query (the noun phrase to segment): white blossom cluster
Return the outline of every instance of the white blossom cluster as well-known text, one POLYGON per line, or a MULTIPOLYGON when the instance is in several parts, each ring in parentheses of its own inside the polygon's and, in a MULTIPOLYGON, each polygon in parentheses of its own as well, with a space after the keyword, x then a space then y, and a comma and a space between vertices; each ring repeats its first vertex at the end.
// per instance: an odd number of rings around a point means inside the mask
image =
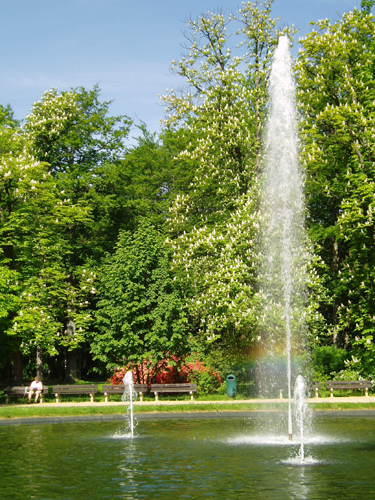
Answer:
POLYGON ((219 340, 224 335, 248 344, 256 338, 257 309, 256 286, 259 251, 257 243, 259 231, 259 192, 258 181, 261 157, 262 128, 267 100, 267 81, 274 43, 278 36, 274 21, 269 17, 272 2, 267 1, 260 5, 245 1, 237 14, 225 19, 224 15, 207 13, 196 21, 190 20, 187 27, 188 53, 181 61, 172 63, 172 71, 186 78, 187 88, 181 92, 169 91, 161 98, 167 106, 167 116, 164 123, 169 127, 182 126, 186 128, 192 140, 178 158, 194 168, 195 174, 188 193, 177 196, 169 211, 170 236, 168 242, 172 246, 174 266, 189 305, 190 316, 199 322, 201 335, 210 342, 219 340), (228 23, 234 23, 237 30, 235 36, 241 36, 235 53, 228 42, 232 26, 228 23))
POLYGON ((38 145, 35 141, 39 134, 43 134, 44 141, 46 137, 49 141, 53 141, 72 122, 77 118, 78 108, 76 101, 76 95, 72 92, 66 92, 59 94, 57 89, 54 87, 44 93, 40 101, 34 103, 31 112, 27 117, 24 127, 26 137, 31 141, 38 152, 38 145))

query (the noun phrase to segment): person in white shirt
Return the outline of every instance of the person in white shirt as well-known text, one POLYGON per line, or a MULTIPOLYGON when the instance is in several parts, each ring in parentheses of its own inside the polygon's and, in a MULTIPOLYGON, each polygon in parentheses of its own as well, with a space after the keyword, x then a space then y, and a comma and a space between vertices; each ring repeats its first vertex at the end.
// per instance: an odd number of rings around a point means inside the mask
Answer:
POLYGON ((28 393, 28 405, 29 403, 30 405, 32 396, 35 395, 35 403, 37 403, 40 395, 43 389, 43 385, 41 381, 40 381, 38 377, 35 377, 35 380, 31 382, 28 393))

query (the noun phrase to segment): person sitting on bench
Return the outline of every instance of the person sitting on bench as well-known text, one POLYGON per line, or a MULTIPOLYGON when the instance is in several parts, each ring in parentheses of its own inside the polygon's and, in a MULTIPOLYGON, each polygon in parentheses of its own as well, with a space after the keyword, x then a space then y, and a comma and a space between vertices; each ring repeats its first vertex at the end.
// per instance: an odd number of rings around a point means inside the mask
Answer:
POLYGON ((28 393, 28 404, 32 403, 31 402, 31 398, 34 394, 35 396, 35 403, 37 403, 40 395, 43 389, 43 385, 41 381, 40 381, 38 377, 35 377, 35 380, 31 382, 30 387, 28 393))

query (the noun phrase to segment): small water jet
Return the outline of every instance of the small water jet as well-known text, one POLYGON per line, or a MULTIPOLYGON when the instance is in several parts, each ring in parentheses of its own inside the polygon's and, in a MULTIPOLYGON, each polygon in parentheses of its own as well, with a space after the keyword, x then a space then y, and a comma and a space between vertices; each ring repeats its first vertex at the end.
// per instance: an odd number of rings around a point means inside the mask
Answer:
POLYGON ((134 422, 133 401, 135 401, 137 397, 137 393, 134 389, 133 376, 131 371, 128 371, 125 375, 123 380, 124 386, 124 391, 121 397, 122 402, 129 402, 127 410, 128 417, 131 437, 135 436, 134 435, 134 426, 135 428, 134 422))
POLYGON ((305 451, 304 453, 305 435, 306 417, 308 408, 307 404, 307 400, 306 396, 307 390, 305 379, 300 375, 299 375, 296 380, 294 392, 294 412, 296 424, 300 432, 300 451, 299 455, 301 462, 305 462, 305 451))

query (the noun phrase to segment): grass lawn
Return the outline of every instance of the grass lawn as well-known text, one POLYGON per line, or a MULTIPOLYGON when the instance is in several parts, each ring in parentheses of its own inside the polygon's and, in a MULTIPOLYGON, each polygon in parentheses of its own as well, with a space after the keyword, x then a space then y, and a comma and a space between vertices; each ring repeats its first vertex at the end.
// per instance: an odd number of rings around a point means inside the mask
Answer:
MULTIPOLYGON (((126 414, 125 406, 97 406, 93 405, 87 406, 64 406, 45 403, 41 405, 6 405, 0 406, 0 419, 24 418, 37 417, 61 417, 95 415, 107 415, 126 414)), ((170 413, 193 412, 199 414, 199 412, 248 411, 287 410, 287 403, 278 403, 276 406, 268 403, 255 403, 250 404, 242 403, 225 404, 225 403, 190 405, 166 405, 160 404, 156 405, 138 406, 134 406, 134 413, 170 413)), ((375 403, 336 403, 324 403, 316 404, 312 403, 308 406, 314 410, 339 410, 343 411, 348 410, 352 410, 375 409, 375 403)))

